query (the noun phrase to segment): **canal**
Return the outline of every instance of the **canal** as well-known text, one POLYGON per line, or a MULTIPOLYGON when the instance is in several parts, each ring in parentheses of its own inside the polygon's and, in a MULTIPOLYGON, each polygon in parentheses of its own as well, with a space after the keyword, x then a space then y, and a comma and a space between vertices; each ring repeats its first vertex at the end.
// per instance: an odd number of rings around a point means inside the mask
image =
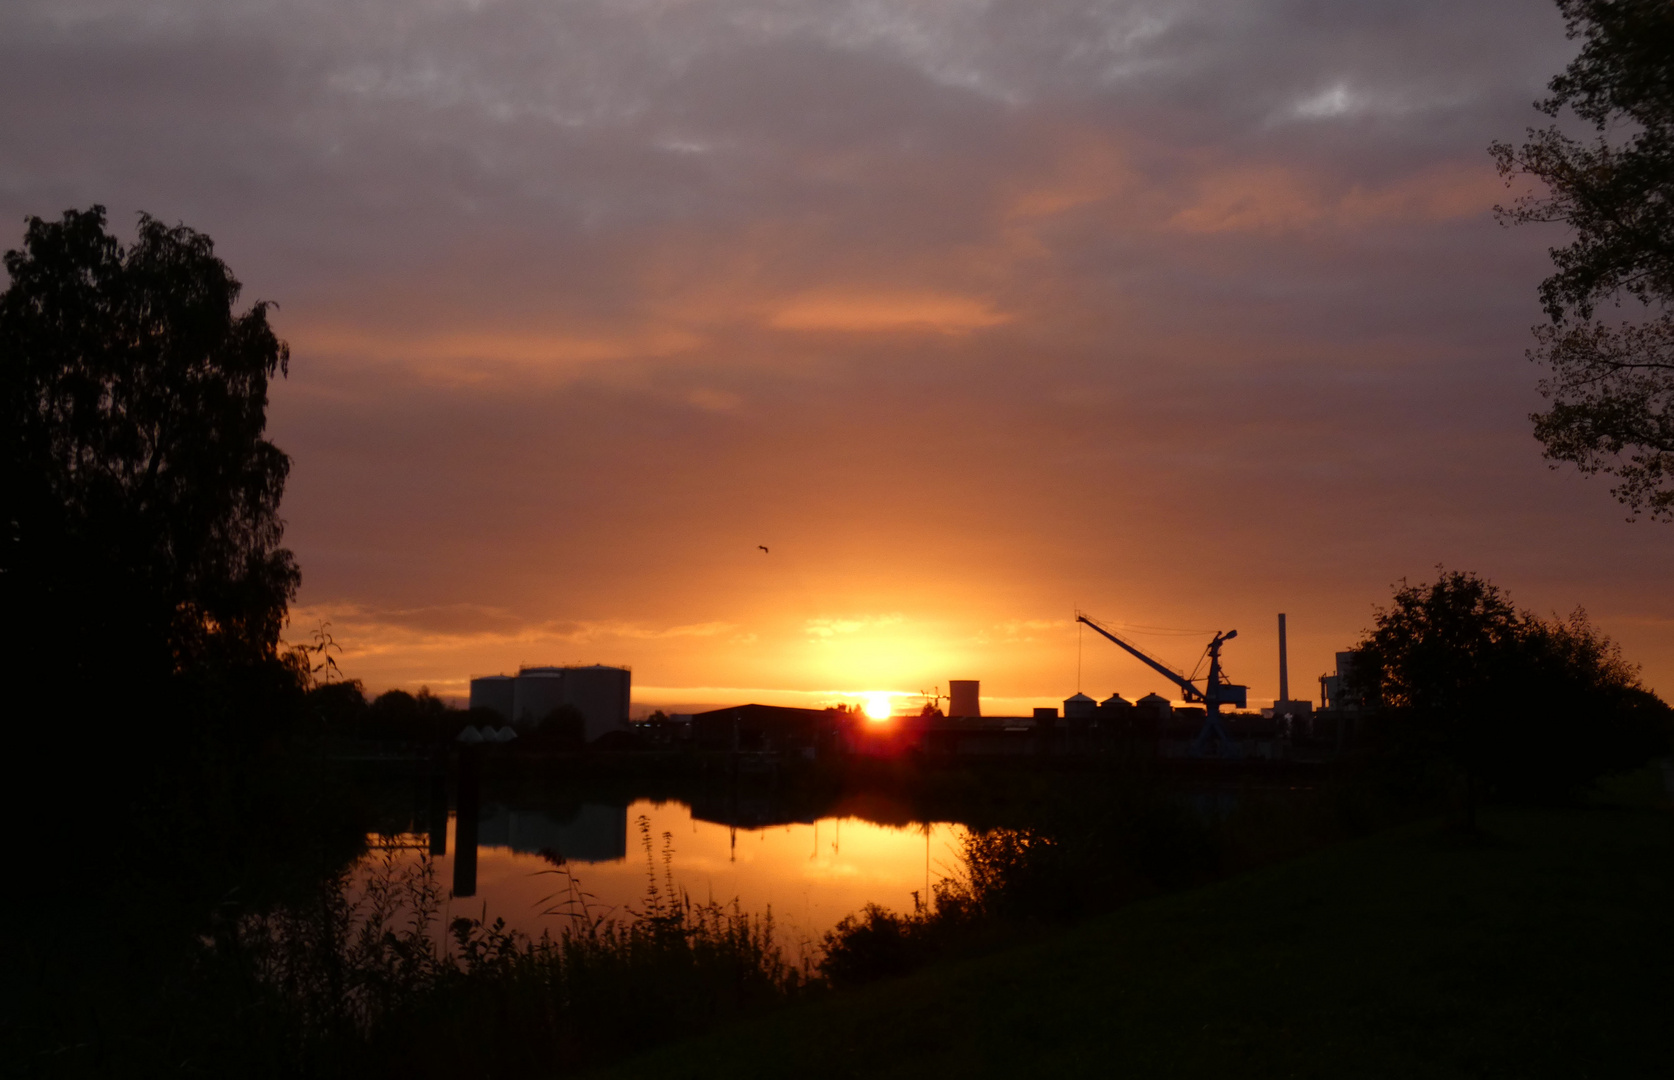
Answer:
POLYGON ((446 896, 444 922, 460 916, 496 920, 533 938, 559 932, 572 918, 631 917, 643 908, 650 883, 697 903, 715 901, 754 914, 772 913, 776 938, 793 958, 812 956, 826 931, 870 903, 909 912, 939 879, 960 876, 959 850, 966 830, 954 821, 903 821, 899 807, 889 804, 836 806, 823 815, 788 821, 771 803, 642 798, 532 806, 485 791, 477 812, 473 875, 468 808, 464 828, 456 808, 432 819, 428 830, 369 836, 362 874, 387 855, 406 865, 429 859, 446 896))

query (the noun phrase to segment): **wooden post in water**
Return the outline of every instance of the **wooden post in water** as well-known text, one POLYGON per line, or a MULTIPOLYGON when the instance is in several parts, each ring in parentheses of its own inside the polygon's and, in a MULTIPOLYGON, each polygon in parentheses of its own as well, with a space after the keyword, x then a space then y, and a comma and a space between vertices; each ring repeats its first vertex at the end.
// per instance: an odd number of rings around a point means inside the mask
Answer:
POLYGON ((453 896, 458 897, 470 897, 475 895, 477 882, 477 852, 479 809, 479 748, 470 744, 461 744, 459 748, 456 799, 455 849, 453 883, 453 896))
POLYGON ((432 856, 440 857, 447 855, 448 804, 446 782, 446 760, 443 756, 434 762, 430 782, 427 828, 429 837, 429 851, 432 856))

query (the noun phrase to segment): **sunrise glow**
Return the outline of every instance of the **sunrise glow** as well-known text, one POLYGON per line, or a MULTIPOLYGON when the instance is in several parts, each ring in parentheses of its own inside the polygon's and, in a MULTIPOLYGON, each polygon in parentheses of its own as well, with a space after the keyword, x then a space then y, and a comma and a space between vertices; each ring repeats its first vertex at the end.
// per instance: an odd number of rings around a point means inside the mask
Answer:
POLYGON ((889 695, 880 693, 871 695, 867 698, 864 708, 866 716, 874 722, 886 720, 892 715, 892 707, 889 695))

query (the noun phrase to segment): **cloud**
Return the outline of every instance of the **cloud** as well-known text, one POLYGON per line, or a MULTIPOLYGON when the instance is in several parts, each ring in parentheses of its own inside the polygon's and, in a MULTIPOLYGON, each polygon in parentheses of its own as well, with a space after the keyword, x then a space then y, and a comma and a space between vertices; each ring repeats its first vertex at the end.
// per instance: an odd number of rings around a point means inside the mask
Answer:
POLYGON ((1169 225, 1189 233, 1253 232, 1271 235, 1322 228, 1347 232, 1400 221, 1434 222, 1487 214, 1505 189, 1488 163, 1459 163, 1445 164, 1377 186, 1355 185, 1332 191, 1325 178, 1281 166, 1242 166, 1206 174, 1198 181, 1193 202, 1170 217, 1169 225))
POLYGON ((804 627, 810 640, 825 641, 838 637, 895 625, 905 622, 902 614, 888 614, 845 618, 820 617, 806 620, 804 627))
POLYGON ((946 333, 962 333, 1006 323, 1014 317, 995 310, 986 302, 969 297, 941 294, 862 294, 830 292, 803 295, 788 302, 770 317, 768 324, 776 329, 860 332, 919 330, 946 333))
POLYGON ((493 0, 164 0, 19 0, 0 9, 0 220, 103 202, 121 232, 140 208, 203 229, 295 347, 290 379, 273 387, 272 436, 294 459, 284 510, 305 578, 293 631, 327 617, 371 685, 416 685, 548 658, 631 662, 646 685, 785 688, 932 684, 963 671, 1007 699, 1063 698, 1063 613, 1080 601, 1156 625, 1261 624, 1290 606, 1297 665, 1351 642, 1390 580, 1447 561, 1495 575, 1530 607, 1634 612, 1620 630, 1631 656, 1672 656, 1653 596, 1674 596, 1657 533, 1623 531, 1601 485, 1543 469, 1525 417, 1539 405, 1522 353, 1551 236, 1495 228, 1485 210, 1503 197, 1482 148, 1539 120, 1527 103, 1574 52, 1554 7, 1506 0, 1302 5, 1270 0, 1074 2, 883 0, 493 0))

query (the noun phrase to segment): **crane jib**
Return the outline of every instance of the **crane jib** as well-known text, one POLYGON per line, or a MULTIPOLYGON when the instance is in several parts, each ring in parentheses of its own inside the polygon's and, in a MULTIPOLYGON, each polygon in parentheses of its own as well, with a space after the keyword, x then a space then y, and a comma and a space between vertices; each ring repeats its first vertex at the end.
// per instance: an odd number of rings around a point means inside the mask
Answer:
POLYGON ((1088 626, 1156 671, 1179 688, 1184 700, 1218 708, 1221 704, 1243 709, 1247 704, 1247 687, 1223 682, 1220 678, 1219 646, 1237 635, 1236 630, 1216 635, 1210 646, 1211 668, 1207 690, 1199 689, 1192 681, 1148 655, 1089 617, 1078 613, 1077 621, 1088 626))

